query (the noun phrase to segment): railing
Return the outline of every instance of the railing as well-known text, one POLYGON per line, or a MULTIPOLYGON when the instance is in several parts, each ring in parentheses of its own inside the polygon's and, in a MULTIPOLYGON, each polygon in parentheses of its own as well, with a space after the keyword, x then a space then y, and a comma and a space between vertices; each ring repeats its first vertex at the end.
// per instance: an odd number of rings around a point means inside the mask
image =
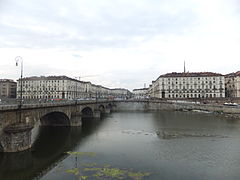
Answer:
MULTIPOLYGON (((89 100, 70 100, 52 101, 24 101, 22 104, 21 110, 22 109, 34 108, 49 107, 66 106, 78 105, 85 104, 103 103, 106 102, 111 102, 114 100, 102 99, 91 99, 89 100)), ((3 110, 15 110, 19 109, 19 102, 16 101, 15 103, 1 103, 0 106, 0 111, 3 110)))

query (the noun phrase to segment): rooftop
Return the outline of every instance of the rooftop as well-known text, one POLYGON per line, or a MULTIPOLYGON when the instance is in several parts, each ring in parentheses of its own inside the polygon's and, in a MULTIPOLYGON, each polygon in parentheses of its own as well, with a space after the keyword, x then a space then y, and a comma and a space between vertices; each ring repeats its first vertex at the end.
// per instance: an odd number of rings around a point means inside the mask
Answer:
POLYGON ((240 76, 240 71, 236 71, 238 72, 229 73, 231 74, 226 74, 226 77, 229 77, 240 76))
POLYGON ((148 88, 140 88, 138 89, 133 89, 133 91, 139 91, 144 90, 148 90, 148 88))
POLYGON ((223 75, 219 73, 207 72, 187 72, 183 73, 185 72, 181 73, 173 72, 172 73, 168 73, 160 76, 161 77, 208 77, 215 76, 213 77, 218 76, 223 76, 223 75))
POLYGON ((14 82, 15 83, 13 80, 9 79, 0 79, 0 82, 14 82))

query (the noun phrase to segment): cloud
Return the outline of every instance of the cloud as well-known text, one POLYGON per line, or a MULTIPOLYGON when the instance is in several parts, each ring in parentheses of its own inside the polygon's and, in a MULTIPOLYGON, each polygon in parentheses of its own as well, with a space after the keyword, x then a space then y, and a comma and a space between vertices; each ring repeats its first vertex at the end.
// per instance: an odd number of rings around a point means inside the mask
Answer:
POLYGON ((136 37, 150 38, 157 34, 183 33, 187 26, 191 25, 196 19, 196 15, 192 12, 190 8, 184 8, 178 11, 175 10, 167 11, 168 7, 164 0, 163 3, 143 1, 142 3, 135 1, 132 3, 128 1, 101 1, 101 3, 94 1, 70 1, 70 4, 63 1, 58 1, 54 0, 47 3, 43 1, 25 1, 24 5, 12 0, 3 7, 0 26, 2 27, 0 31, 5 40, 0 45, 3 47, 15 47, 17 46, 31 48, 66 48, 70 49, 87 48, 112 47, 124 47, 135 42, 136 37), (7 42, 11 42, 14 41, 14 44, 8 43, 7 42))

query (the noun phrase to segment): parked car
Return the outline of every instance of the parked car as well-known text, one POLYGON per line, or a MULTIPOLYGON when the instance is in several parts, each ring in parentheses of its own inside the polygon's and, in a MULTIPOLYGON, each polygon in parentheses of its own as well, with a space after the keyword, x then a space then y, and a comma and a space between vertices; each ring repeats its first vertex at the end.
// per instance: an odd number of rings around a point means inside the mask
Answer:
POLYGON ((224 103, 223 105, 228 106, 238 106, 238 104, 236 103, 226 103, 228 102, 224 103))

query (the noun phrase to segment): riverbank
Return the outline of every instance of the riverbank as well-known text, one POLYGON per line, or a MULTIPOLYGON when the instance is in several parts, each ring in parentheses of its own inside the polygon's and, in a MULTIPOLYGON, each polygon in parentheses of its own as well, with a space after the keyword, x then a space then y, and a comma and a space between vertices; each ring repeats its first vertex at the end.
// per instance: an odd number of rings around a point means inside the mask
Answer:
POLYGON ((227 117, 235 118, 240 119, 240 107, 238 106, 227 106, 216 104, 209 104, 211 103, 206 104, 193 102, 178 101, 174 101, 152 100, 143 100, 139 101, 132 100, 128 101, 121 101, 115 102, 116 106, 113 111, 152 111, 163 110, 184 111, 189 111, 207 113, 214 113, 226 116, 227 117))

